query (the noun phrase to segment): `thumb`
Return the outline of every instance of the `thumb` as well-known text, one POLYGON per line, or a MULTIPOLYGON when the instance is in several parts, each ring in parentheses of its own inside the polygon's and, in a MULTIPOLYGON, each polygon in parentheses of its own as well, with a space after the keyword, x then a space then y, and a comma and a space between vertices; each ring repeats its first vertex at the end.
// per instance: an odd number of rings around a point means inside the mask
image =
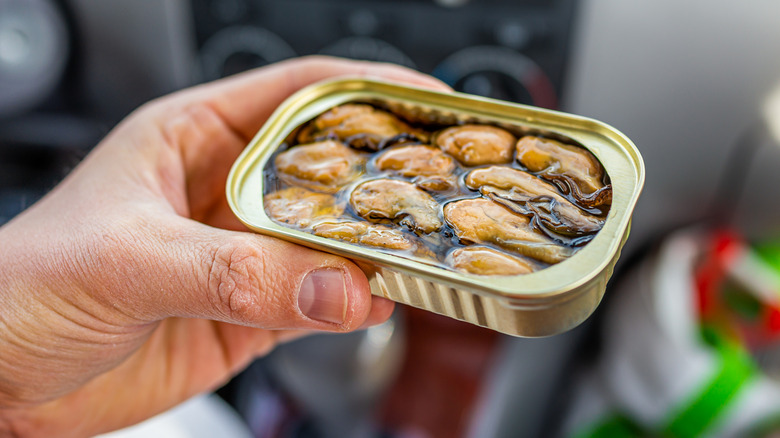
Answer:
POLYGON ((146 243, 147 253, 136 258, 141 264, 155 259, 162 270, 143 269, 137 272, 157 272, 139 280, 143 298, 133 305, 142 318, 154 320, 172 316, 205 318, 267 329, 310 329, 346 331, 360 327, 369 316, 372 299, 366 275, 353 263, 345 259, 266 236, 216 229, 182 218, 177 218, 178 226, 155 232, 158 237, 146 243))

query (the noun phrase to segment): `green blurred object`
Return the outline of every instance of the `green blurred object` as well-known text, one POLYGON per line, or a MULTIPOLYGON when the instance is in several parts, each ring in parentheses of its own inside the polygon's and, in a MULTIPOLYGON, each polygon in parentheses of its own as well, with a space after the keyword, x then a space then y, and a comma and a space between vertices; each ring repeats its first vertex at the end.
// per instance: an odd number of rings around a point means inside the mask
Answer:
POLYGON ((725 283, 722 289, 723 299, 727 306, 741 317, 749 321, 756 321, 762 314, 763 309, 762 304, 756 297, 747 292, 739 286, 729 282, 725 283))
POLYGON ((780 272, 780 237, 753 245, 754 250, 759 257, 774 269, 780 272))

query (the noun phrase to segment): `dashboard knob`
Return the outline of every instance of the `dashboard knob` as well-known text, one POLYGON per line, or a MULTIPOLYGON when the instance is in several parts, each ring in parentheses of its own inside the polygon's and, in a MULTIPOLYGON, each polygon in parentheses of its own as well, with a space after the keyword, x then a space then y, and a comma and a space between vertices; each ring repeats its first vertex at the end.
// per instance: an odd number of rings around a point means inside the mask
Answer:
POLYGON ((200 52, 200 62, 202 70, 202 80, 213 80, 296 56, 295 52, 281 37, 261 27, 239 25, 225 28, 209 38, 203 45, 200 52))
POLYGON ((350 13, 347 20, 347 24, 350 31, 356 35, 367 36, 376 32, 379 26, 379 20, 374 12, 367 9, 357 9, 350 13))
POLYGON ((382 40, 363 36, 355 36, 342 39, 320 50, 320 54, 356 59, 381 62, 388 62, 412 68, 416 68, 415 62, 405 54, 401 50, 390 44, 382 40))
POLYGON ((449 56, 433 70, 433 74, 457 90, 488 97, 535 105, 540 107, 553 108, 557 107, 557 96, 552 82, 535 62, 526 56, 510 48, 495 46, 476 46, 461 50, 449 56))
POLYGON ((34 107, 49 96, 58 85, 66 68, 69 52, 69 32, 65 20, 57 6, 51 0, 0 0, 0 116, 20 113, 34 107))

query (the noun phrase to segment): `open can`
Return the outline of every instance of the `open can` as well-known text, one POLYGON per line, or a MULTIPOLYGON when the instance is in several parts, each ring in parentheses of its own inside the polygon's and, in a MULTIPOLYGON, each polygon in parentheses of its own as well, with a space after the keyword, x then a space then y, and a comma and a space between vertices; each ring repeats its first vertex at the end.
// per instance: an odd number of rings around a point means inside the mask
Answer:
POLYGON ((227 199, 235 215, 251 230, 354 260, 368 276, 372 293, 399 302, 515 336, 534 337, 554 335, 575 327, 592 314, 602 298, 607 284, 629 232, 631 215, 644 183, 644 166, 639 152, 630 140, 612 127, 598 121, 574 115, 459 93, 444 93, 367 79, 341 79, 315 84, 299 91, 279 106, 234 164, 227 181, 227 199), (599 160, 609 177, 612 187, 612 204, 601 229, 590 242, 568 259, 530 274, 507 276, 487 276, 464 273, 346 242, 323 237, 275 222, 266 213, 264 204, 266 166, 277 151, 299 127, 331 108, 350 102, 371 103, 422 120, 443 124, 482 123, 508 128, 515 132, 567 139, 585 147, 599 160))

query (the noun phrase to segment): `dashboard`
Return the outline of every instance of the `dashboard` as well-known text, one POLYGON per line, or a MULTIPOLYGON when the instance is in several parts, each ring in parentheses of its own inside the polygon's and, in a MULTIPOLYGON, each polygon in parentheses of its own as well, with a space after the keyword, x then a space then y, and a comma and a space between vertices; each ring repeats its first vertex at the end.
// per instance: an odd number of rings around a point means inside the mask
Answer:
POLYGON ((235 0, 226 1, 197 0, 193 2, 202 79, 211 80, 250 68, 301 55, 319 54, 394 63, 432 74, 460 91, 551 108, 556 107, 564 76, 575 3, 571 0, 545 1, 357 1, 275 0, 257 1, 235 0))
POLYGON ((0 225, 40 197, 71 169, 117 121, 146 100, 196 83, 208 81, 292 57, 317 54, 394 63, 432 74, 460 91, 549 108, 558 108, 565 82, 576 9, 575 0, 407 0, 401 1, 379 0, 118 0, 110 2, 95 0, 2 0, 0 18, 0 225))
MULTIPOLYGON (((780 58, 765 55, 780 50, 780 29, 773 20, 780 12, 780 5, 769 1, 743 6, 724 0, 713 0, 705 9, 671 0, 645 0, 631 4, 615 0, 115 0, 0 0, 0 224, 10 219, 49 190, 123 117, 146 100, 198 83, 295 56, 325 54, 398 63, 437 76, 457 90, 572 112, 605 121, 621 130, 640 147, 647 167, 647 183, 636 213, 630 247, 658 230, 702 219, 718 197, 714 190, 729 183, 729 163, 741 135, 757 122, 764 98, 780 83, 780 58)), ((778 148, 762 147, 746 176, 744 194, 726 207, 738 212, 740 227, 758 235, 778 224, 780 204, 764 202, 761 188, 778 185, 772 170, 780 164, 778 148), (762 204, 761 214, 752 214, 749 206, 762 204)))

